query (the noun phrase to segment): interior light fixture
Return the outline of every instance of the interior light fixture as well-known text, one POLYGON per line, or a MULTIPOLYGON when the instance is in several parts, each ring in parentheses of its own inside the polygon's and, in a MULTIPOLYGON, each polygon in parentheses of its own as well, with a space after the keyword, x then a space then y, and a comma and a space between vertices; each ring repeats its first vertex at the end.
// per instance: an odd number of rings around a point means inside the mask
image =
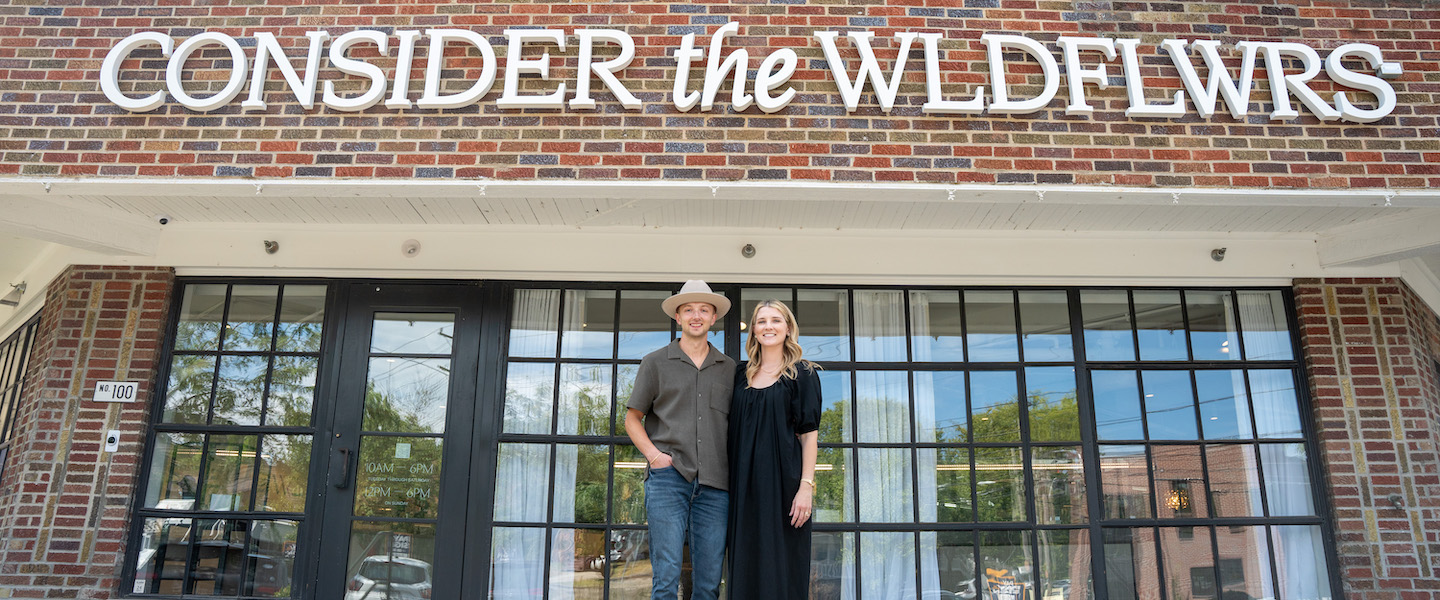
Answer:
POLYGON ((12 290, 0 299, 0 305, 11 306, 18 306, 20 300, 27 288, 27 283, 23 281, 18 284, 11 284, 12 290))

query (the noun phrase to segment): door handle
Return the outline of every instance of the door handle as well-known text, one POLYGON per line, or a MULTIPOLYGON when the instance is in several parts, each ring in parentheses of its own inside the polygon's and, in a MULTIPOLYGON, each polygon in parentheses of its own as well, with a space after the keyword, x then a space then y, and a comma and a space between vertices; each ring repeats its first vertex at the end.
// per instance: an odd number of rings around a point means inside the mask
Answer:
POLYGON ((342 468, 339 481, 334 485, 338 489, 345 489, 349 486, 351 454, 352 450, 348 448, 338 448, 339 451, 342 455, 342 468))

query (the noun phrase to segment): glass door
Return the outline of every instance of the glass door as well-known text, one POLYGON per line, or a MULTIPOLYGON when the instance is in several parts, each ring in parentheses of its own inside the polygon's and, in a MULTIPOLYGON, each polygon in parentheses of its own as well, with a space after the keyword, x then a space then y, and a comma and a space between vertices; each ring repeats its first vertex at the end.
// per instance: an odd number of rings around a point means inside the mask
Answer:
POLYGON ((481 331, 479 286, 470 285, 353 285, 349 294, 332 428, 327 437, 329 448, 317 596, 319 600, 411 600, 460 597, 464 535, 466 524, 472 434, 476 413, 481 331))

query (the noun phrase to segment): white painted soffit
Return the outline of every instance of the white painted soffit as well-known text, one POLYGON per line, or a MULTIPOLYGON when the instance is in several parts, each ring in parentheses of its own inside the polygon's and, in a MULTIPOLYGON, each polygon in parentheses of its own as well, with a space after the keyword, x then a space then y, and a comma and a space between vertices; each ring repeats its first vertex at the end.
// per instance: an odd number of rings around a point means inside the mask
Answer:
POLYGON ((1028 186, 773 182, 640 182, 301 180, 62 180, 0 179, 6 193, 0 201, 23 208, 0 220, 13 233, 114 254, 145 253, 158 215, 188 223, 239 223, 383 225, 508 225, 584 227, 816 228, 820 229, 1016 231, 1247 232, 1316 233, 1341 230, 1385 217, 1406 221, 1440 209, 1440 193, 1424 190, 1403 191, 1375 190, 1171 189, 1070 186, 1028 186), (101 224, 123 226, 116 239, 107 238, 101 224))
POLYGON ((1313 234, 1322 266, 1371 266, 1440 253, 1440 192, 1429 190, 1174 189, 1086 186, 964 185, 805 182, 389 180, 273 179, 62 179, 0 178, 0 232, 55 243, 108 256, 153 256, 161 231, 157 216, 188 224, 386 225, 404 227, 524 226, 574 228, 790 229, 884 231, 1055 232, 1313 234))
POLYGON ((295 197, 333 200, 373 198, 404 199, 467 198, 554 198, 652 200, 720 199, 731 200, 782 200, 789 199, 884 202, 1051 202, 1063 204, 1149 205, 1161 202, 1192 206, 1431 207, 1440 202, 1440 191, 1372 189, 1334 190, 1255 188, 1156 188, 1105 186, 966 185, 774 181, 739 181, 433 180, 313 179, 64 179, 0 178, 5 193, 34 197, 195 198, 218 197, 243 198, 295 197))

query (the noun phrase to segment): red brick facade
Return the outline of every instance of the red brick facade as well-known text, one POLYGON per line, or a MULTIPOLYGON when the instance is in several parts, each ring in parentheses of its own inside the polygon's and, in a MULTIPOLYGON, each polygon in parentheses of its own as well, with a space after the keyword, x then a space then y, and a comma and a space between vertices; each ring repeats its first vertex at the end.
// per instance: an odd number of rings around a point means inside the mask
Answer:
POLYGON ((1398 279, 1311 279, 1296 281, 1296 299, 1314 407, 1326 467, 1346 596, 1359 599, 1440 598, 1440 512, 1440 457, 1436 457, 1440 434, 1440 395, 1436 361, 1440 356, 1440 325, 1435 314, 1398 279))
MULTIPOLYGON (((404 2, 122 3, 94 0, 11 3, 0 10, 0 175, 43 177, 281 177, 901 181, 1218 187, 1355 188, 1423 188, 1440 186, 1440 90, 1433 84, 1440 70, 1440 9, 1430 1, 1059 2, 1014 0, 823 2, 404 2), (539 27, 563 30, 570 38, 566 51, 554 51, 550 82, 527 76, 520 86, 536 94, 568 81, 567 100, 575 90, 576 28, 618 28, 636 40, 636 58, 618 77, 643 103, 643 110, 625 110, 604 87, 596 83, 597 110, 499 110, 500 82, 476 104, 450 110, 390 109, 381 104, 357 113, 298 106, 273 66, 264 111, 242 112, 239 98, 210 113, 196 113, 170 101, 150 112, 131 114, 108 102, 98 85, 101 62, 118 41, 138 31, 160 31, 179 41, 209 30, 252 41, 256 32, 272 32, 303 69, 307 30, 325 29, 334 37, 360 27, 469 29, 489 39, 504 71, 506 28, 539 27), (1241 60, 1233 45, 1242 40, 1301 42, 1324 56, 1342 43, 1374 43, 1405 72, 1392 82, 1399 97, 1396 111, 1375 123, 1323 122, 1302 107, 1298 120, 1271 121, 1264 60, 1258 61, 1249 118, 1233 119, 1225 110, 1203 120, 1190 107, 1181 119, 1129 118, 1120 60, 1106 62, 1113 85, 1103 91, 1087 84, 1093 116, 1065 116, 1066 86, 1046 108, 1028 115, 929 116, 920 111, 926 92, 918 43, 892 113, 883 114, 871 92, 847 114, 814 32, 869 30, 886 75, 897 48, 895 32, 938 32, 947 99, 968 99, 989 77, 981 33, 1020 34, 1042 42, 1058 57, 1057 35, 1139 38, 1140 73, 1153 104, 1181 89, 1179 74, 1157 45, 1166 38, 1218 40, 1233 72, 1241 60), (747 49, 752 70, 776 48, 795 48, 800 65, 790 81, 798 96, 775 114, 732 110, 726 82, 711 112, 676 110, 671 92, 681 35, 697 33, 696 46, 708 48, 711 34, 731 20, 741 27, 723 50, 747 49)), ((189 93, 206 97, 224 85, 229 55, 212 45, 188 62, 189 93)), ((124 65, 126 92, 143 96, 163 87, 164 63, 153 45, 124 65)), ((1039 92, 1037 63, 1016 54, 1007 59, 1012 98, 1028 98, 1039 92)), ((461 59, 458 45, 446 71, 446 91, 464 90, 477 75, 478 50, 461 59)), ((327 63, 318 78, 354 95, 366 79, 344 75, 327 63)), ((410 99, 419 96, 427 51, 423 42, 416 49, 410 99)), ((395 47, 382 59, 371 45, 353 49, 392 76, 395 47)), ((1322 72, 1311 84, 1328 103, 1338 86, 1322 72)), ((842 34, 839 46, 853 76, 859 55, 842 34)), ((1104 63, 1091 51, 1085 65, 1104 63)), ((692 90, 703 70, 692 69, 692 90)))
POLYGON ((0 539, 5 553, 0 572, 0 596, 23 598, 110 598, 117 587, 116 573, 122 557, 140 459, 149 417, 149 400, 166 325, 174 274, 169 268, 72 266, 50 285, 33 351, 25 394, 19 406, 11 456, 7 461, 0 498, 0 539), (96 382, 109 380, 140 381, 139 401, 127 405, 91 402, 96 382), (124 430, 117 453, 103 453, 103 437, 110 428, 124 430))

